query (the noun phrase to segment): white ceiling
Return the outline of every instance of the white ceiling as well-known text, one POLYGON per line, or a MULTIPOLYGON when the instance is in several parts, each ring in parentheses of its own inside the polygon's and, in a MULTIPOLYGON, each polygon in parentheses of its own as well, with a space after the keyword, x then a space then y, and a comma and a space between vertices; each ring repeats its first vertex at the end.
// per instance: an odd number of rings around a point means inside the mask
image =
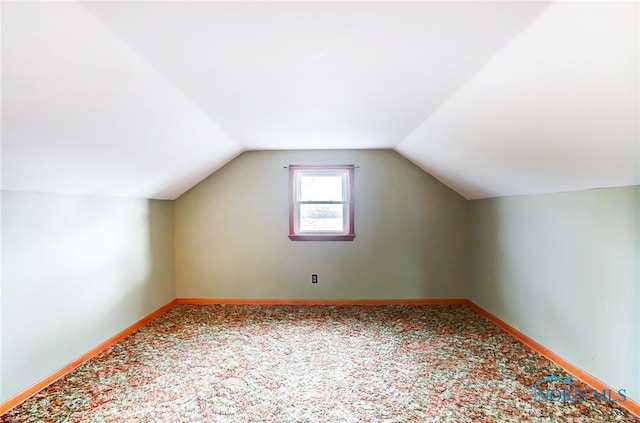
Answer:
POLYGON ((174 199, 244 150, 264 149, 393 148, 469 199, 640 184, 639 2, 377 2, 237 1, 215 2, 6 2, 2 3, 2 189, 72 194, 174 199))

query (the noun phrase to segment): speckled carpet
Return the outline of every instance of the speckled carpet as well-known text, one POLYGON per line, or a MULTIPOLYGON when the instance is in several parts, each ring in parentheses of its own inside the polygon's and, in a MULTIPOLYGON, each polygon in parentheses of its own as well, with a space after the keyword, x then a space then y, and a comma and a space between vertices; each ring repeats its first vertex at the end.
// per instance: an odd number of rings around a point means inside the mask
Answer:
MULTIPOLYGON (((573 401, 564 398, 534 399, 534 384, 551 375, 566 379, 566 372, 523 345, 465 305, 391 306, 283 306, 179 305, 1 417, 3 422, 402 422, 640 422, 616 403, 583 397, 573 401)), ((590 391, 581 381, 571 379, 571 389, 590 391)))

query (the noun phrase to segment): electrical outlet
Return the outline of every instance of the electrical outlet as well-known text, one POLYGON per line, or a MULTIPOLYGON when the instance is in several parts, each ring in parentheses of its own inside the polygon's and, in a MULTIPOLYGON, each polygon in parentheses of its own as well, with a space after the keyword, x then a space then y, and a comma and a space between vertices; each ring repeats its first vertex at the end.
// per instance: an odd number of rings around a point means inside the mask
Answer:
POLYGON ((318 275, 316 274, 312 274, 311 279, 312 279, 312 283, 318 283, 318 275))

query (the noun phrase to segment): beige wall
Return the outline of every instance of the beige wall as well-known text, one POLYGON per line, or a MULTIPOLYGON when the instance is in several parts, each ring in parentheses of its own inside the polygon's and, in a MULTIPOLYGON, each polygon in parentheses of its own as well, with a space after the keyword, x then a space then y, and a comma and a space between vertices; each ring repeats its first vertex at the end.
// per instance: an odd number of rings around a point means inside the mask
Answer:
POLYGON ((1 399, 5 400, 176 297, 261 298, 443 298, 466 297, 614 388, 625 388, 632 399, 640 400, 640 187, 467 201, 391 150, 248 152, 238 157, 174 202, 2 192, 1 317, 1 399), (288 239, 288 164, 328 164, 356 163, 356 239, 352 242, 293 242, 288 239), (310 274, 319 274, 319 284, 311 284, 310 274))
POLYGON ((177 297, 337 299, 342 298, 445 298, 466 296, 466 238, 467 204, 463 198, 393 151, 385 150, 331 151, 265 151, 244 153, 178 199, 175 206, 177 297), (283 167, 289 164, 354 164, 360 166, 355 173, 355 241, 294 242, 288 239, 288 171, 283 167), (311 284, 311 273, 319 274, 319 284, 311 284))
POLYGON ((2 309, 1 399, 6 400, 175 298, 175 277, 173 243, 173 203, 165 201, 156 201, 2 192, 2 309))
POLYGON ((471 300, 561 356, 614 388, 625 388, 632 399, 640 400, 640 275, 638 267, 640 260, 640 187, 626 187, 566 193, 470 201, 469 272, 469 295, 471 300))

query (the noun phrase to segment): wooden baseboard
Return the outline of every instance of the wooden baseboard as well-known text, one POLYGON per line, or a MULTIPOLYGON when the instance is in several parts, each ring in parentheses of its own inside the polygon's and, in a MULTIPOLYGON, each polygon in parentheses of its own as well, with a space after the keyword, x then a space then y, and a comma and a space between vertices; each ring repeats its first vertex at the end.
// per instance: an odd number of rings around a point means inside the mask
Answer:
POLYGON ((177 304, 208 304, 287 305, 403 305, 454 304, 465 304, 468 300, 459 298, 455 299, 339 299, 332 300, 322 299, 246 299, 224 298, 177 298, 128 327, 72 361, 48 376, 35 383, 23 391, 5 401, 0 404, 0 416, 7 412, 48 386, 72 371, 76 368, 126 337, 155 318, 167 311, 177 304))
POLYGON ((92 358, 123 339, 143 326, 155 318, 164 313, 174 306, 177 301, 173 300, 165 305, 128 327, 106 340, 89 351, 83 354, 50 375, 42 379, 23 391, 0 404, 0 416, 26 400, 92 358))
POLYGON ((226 298, 176 298, 176 304, 218 304, 241 305, 420 305, 443 304, 466 304, 468 300, 460 298, 426 299, 248 299, 226 298))
MULTIPOLYGON (((612 389, 608 385, 587 373, 534 340, 469 300, 460 298, 438 299, 338 299, 331 300, 323 299, 243 299, 221 298, 177 298, 110 338, 53 373, 34 384, 19 394, 0 404, 0 415, 5 413, 87 361, 121 340, 177 304, 202 304, 289 305, 421 305, 444 304, 463 304, 467 305, 524 344, 556 364, 573 376, 581 380, 596 390, 612 389)), ((637 416, 640 416, 640 404, 628 399, 618 404, 637 416)))
MULTIPOLYGON (((530 348, 564 369, 568 373, 600 392, 603 390, 614 389, 603 382, 576 366, 539 343, 516 329, 471 301, 467 300, 464 302, 477 312, 530 348)), ((640 404, 628 398, 623 402, 619 402, 618 404, 640 418, 640 404)))

